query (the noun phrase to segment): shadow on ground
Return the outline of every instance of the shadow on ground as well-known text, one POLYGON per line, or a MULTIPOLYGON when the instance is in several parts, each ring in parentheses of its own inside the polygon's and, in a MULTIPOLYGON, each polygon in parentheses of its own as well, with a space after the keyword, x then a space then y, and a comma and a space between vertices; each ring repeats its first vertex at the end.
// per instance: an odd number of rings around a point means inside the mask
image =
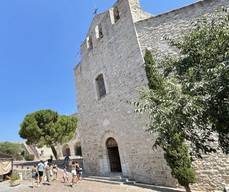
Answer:
POLYGON ((126 185, 135 186, 146 189, 150 189, 160 192, 185 192, 185 190, 179 189, 170 188, 161 186, 151 185, 146 184, 142 183, 138 183, 134 184, 128 184, 126 185))

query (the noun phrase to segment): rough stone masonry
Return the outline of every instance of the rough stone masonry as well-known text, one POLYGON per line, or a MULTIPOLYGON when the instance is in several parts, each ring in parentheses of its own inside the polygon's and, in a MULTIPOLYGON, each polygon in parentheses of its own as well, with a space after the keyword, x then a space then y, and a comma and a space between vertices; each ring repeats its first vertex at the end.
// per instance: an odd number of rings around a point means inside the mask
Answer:
MULTIPOLYGON (((133 108, 125 101, 131 101, 139 99, 138 88, 147 85, 147 80, 144 68, 144 61, 143 56, 146 48, 152 50, 159 57, 170 52, 173 53, 177 51, 169 47, 168 43, 163 37, 165 36, 175 38, 191 28, 191 22, 203 15, 208 15, 223 6, 229 7, 229 0, 204 0, 160 15, 154 16, 141 10, 139 0, 118 0, 111 9, 103 13, 97 14, 94 18, 88 32, 87 37, 81 46, 81 60, 75 69, 76 82, 77 86, 79 118, 79 132, 83 154, 85 171, 90 174, 103 175, 115 175, 117 171, 124 176, 146 183, 170 186, 177 186, 177 181, 171 177, 170 170, 163 157, 162 149, 152 150, 152 145, 156 138, 156 135, 150 135, 146 130, 147 118, 134 113, 133 108)), ((194 163, 198 174, 198 182, 191 188, 203 191, 208 191, 221 190, 225 185, 229 183, 229 157, 219 152, 210 156, 205 156, 203 160, 199 160, 194 163)))

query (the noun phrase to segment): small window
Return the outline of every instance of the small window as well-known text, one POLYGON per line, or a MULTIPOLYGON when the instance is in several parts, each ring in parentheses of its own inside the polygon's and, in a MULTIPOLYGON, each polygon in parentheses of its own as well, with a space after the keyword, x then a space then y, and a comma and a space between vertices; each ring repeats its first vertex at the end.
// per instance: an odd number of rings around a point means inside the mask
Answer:
POLYGON ((96 35, 97 40, 98 39, 102 39, 103 37, 103 33, 102 26, 101 25, 97 25, 95 29, 96 35))
POLYGON ((89 49, 93 49, 93 44, 91 36, 90 36, 88 37, 87 38, 87 48, 89 49))
POLYGON ((120 18, 120 15, 118 7, 114 7, 113 12, 114 16, 114 20, 115 24, 120 18))
POLYGON ((113 7, 113 8, 109 10, 110 15, 111 23, 114 24, 120 19, 120 13, 118 7, 116 6, 117 7, 113 7))
POLYGON ((78 141, 75 145, 75 156, 82 156, 82 152, 81 145, 78 141))
POLYGON ((103 76, 103 74, 100 74, 96 79, 96 86, 98 98, 100 99, 106 95, 106 91, 105 84, 103 76))

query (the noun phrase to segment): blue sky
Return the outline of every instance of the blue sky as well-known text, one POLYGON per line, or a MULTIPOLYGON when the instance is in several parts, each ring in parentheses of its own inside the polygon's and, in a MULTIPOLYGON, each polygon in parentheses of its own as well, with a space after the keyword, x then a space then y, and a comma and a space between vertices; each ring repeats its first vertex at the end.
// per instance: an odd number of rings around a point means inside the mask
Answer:
MULTIPOLYGON (((75 87, 73 69, 79 58, 79 48, 81 43, 84 39, 93 16, 93 8, 98 7, 100 12, 105 10, 113 4, 115 0, 16 0, 0 0, 0 141, 16 141, 21 140, 18 135, 18 131, 23 118, 26 114, 37 110, 50 108, 62 114, 73 114, 76 110, 76 91, 75 87)), ((195 0, 141 0, 142 7, 150 13, 157 14, 195 2, 195 0)))

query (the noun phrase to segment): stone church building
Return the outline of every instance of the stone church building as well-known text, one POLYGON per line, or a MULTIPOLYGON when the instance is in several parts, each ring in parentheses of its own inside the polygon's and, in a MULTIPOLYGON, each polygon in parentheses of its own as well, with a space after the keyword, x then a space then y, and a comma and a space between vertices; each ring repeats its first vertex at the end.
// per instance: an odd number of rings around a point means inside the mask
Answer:
MULTIPOLYGON (((175 53, 163 36, 174 38, 189 30, 192 22, 202 15, 210 14, 215 10, 224 6, 229 7, 229 0, 204 0, 160 15, 154 16, 141 10, 139 0, 118 0, 111 9, 95 16, 90 27, 86 38, 81 47, 81 60, 75 69, 79 118, 79 132, 85 171, 90 174, 108 176, 118 172, 122 175, 141 182, 160 185, 171 186, 177 186, 176 180, 172 178, 169 167, 163 157, 162 149, 152 150, 153 143, 157 135, 151 135, 146 130, 147 118, 135 113, 133 107, 128 104, 127 101, 137 101, 139 97, 138 88, 147 85, 147 80, 144 68, 144 55, 145 49, 149 49, 159 57, 170 52, 175 53)), ((222 189, 224 185, 229 184, 229 157, 220 152, 203 158, 205 159, 196 161, 195 164, 198 176, 198 182, 193 187, 203 191, 210 191, 216 189, 222 189)))

